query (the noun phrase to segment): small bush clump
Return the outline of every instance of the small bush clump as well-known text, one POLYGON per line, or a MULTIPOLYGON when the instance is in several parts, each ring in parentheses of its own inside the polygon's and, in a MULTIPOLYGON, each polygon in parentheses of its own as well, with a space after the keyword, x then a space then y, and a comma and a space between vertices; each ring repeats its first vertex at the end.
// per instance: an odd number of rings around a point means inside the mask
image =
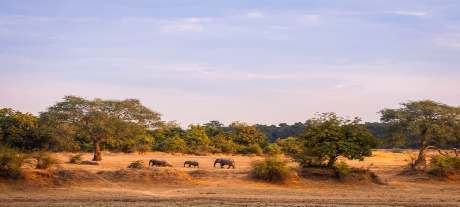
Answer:
POLYGON ((392 148, 391 151, 393 153, 403 153, 404 152, 403 149, 399 148, 392 148))
POLYGON ((269 155, 275 156, 273 155, 278 155, 282 154, 282 149, 278 144, 274 143, 275 144, 270 144, 265 148, 265 152, 269 155))
POLYGON ((49 153, 43 152, 38 152, 34 157, 37 161, 36 169, 47 169, 58 163, 58 160, 52 157, 49 153))
POLYGON ((143 161, 142 160, 139 160, 131 162, 128 166, 128 168, 133 169, 141 169, 145 167, 143 166, 145 166, 143 161))
POLYGON ((348 176, 352 170, 348 164, 342 161, 335 165, 335 175, 340 179, 342 179, 348 176))
POLYGON ((0 176, 2 177, 15 179, 20 177, 21 175, 21 167, 25 159, 23 155, 17 151, 13 149, 5 147, 0 147, 0 176))
POLYGON ((81 163, 83 159, 82 157, 83 155, 79 153, 79 154, 74 155, 69 158, 69 163, 75 164, 79 164, 81 163))
POLYGON ((267 158, 264 160, 256 161, 251 164, 251 176, 256 179, 271 182, 282 182, 286 180, 289 176, 289 174, 290 168, 288 167, 286 162, 278 159, 279 158, 270 157, 272 158, 267 158))
POLYGON ((460 173, 460 157, 448 156, 443 156, 437 155, 439 156, 435 156, 431 157, 431 159, 429 167, 429 173, 436 176, 443 177, 447 177, 451 175, 456 173, 460 173))
POLYGON ((253 144, 247 147, 243 147, 242 150, 240 150, 241 153, 248 154, 262 155, 263 154, 263 150, 260 146, 259 144, 253 144))

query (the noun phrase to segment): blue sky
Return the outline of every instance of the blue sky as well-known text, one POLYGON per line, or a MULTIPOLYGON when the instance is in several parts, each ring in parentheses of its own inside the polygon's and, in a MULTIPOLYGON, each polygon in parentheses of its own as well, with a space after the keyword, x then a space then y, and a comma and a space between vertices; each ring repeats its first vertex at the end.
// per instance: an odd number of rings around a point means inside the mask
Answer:
POLYGON ((89 98, 99 97, 113 99, 138 98, 146 105, 163 114, 164 120, 175 120, 184 125, 212 120, 220 120, 226 123, 237 120, 252 123, 273 123, 303 121, 319 112, 333 111, 344 116, 359 116, 368 121, 378 121, 378 110, 387 107, 395 107, 401 102, 409 100, 432 99, 453 105, 460 105, 460 0, 327 0, 307 1, 293 0, 274 1, 157 0, 153 1, 116 0, 96 1, 40 0, 0 0, 0 106, 36 113, 45 110, 65 95, 77 95, 89 98))

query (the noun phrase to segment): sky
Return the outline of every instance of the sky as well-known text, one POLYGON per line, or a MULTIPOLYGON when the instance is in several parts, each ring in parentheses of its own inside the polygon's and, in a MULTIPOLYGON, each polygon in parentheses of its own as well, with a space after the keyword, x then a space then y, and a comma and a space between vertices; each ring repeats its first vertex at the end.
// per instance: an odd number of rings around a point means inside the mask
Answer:
POLYGON ((37 114, 67 95, 75 95, 90 99, 96 98, 115 99, 137 98, 148 107, 161 113, 164 121, 176 121, 184 126, 193 123, 204 123, 211 120, 219 120, 227 124, 233 121, 268 124, 302 122, 320 112, 335 112, 344 117, 360 117, 365 121, 379 121, 378 111, 384 108, 394 108, 404 101, 430 99, 456 106, 460 105, 460 1, 456 0, 244 0, 77 0, 0 0, 0 106, 37 114))

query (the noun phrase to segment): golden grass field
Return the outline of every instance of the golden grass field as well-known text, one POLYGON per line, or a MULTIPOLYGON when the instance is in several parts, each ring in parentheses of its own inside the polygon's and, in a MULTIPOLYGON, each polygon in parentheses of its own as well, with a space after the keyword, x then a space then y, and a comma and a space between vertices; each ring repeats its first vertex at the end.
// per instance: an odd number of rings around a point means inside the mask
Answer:
MULTIPOLYGON (((155 152, 143 154, 104 153, 103 159, 98 166, 67 164, 70 153, 58 153, 53 155, 62 163, 50 170, 25 169, 26 178, 22 181, 2 181, 0 185, 0 206, 191 206, 460 206, 460 182, 452 180, 440 180, 423 175, 413 176, 399 175, 407 164, 408 154, 415 152, 395 153, 377 149, 372 156, 362 161, 347 161, 351 166, 368 168, 377 173, 387 184, 382 185, 366 182, 342 182, 330 179, 298 178, 283 184, 272 184, 251 180, 248 175, 251 162, 263 157, 220 155, 199 156, 161 153, 155 152), (141 159, 147 164, 149 159, 165 159, 175 166, 159 169, 127 170, 126 167, 130 162, 141 159), (228 169, 212 168, 213 160, 219 157, 232 157, 236 163, 236 169, 228 169), (182 163, 186 160, 196 160, 200 162, 200 169, 184 168, 182 163), (64 171, 57 180, 53 172, 64 171)), ((91 154, 85 154, 83 158, 90 160, 91 154)))

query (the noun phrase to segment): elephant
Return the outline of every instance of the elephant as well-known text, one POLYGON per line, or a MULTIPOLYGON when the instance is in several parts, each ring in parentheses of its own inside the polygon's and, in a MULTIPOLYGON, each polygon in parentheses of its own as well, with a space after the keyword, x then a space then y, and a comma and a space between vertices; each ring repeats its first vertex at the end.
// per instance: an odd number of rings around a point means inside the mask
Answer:
POLYGON ((214 163, 214 168, 218 162, 219 163, 222 169, 225 165, 228 165, 228 168, 227 169, 231 167, 234 168, 235 168, 235 163, 233 159, 223 158, 220 158, 216 159, 214 163))
POLYGON ((199 163, 198 162, 193 160, 188 160, 190 161, 185 161, 184 164, 184 168, 187 164, 189 168, 190 167, 193 166, 194 167, 198 167, 199 169, 199 163))
POLYGON ((149 166, 150 166, 154 167, 152 166, 165 167, 171 167, 173 166, 166 161, 162 160, 160 160, 153 159, 149 161, 149 166))

